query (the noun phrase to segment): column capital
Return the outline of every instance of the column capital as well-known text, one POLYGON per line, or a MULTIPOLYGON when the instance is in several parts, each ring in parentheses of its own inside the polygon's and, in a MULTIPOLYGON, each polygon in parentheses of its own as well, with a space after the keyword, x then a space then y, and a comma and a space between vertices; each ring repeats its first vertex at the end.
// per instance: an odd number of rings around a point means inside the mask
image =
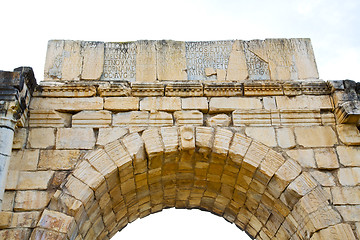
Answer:
POLYGON ((23 115, 27 111, 30 101, 31 97, 36 86, 37 85, 32 68, 28 67, 20 67, 13 70, 13 72, 9 71, 0 71, 0 125, 14 129, 16 123, 23 115))

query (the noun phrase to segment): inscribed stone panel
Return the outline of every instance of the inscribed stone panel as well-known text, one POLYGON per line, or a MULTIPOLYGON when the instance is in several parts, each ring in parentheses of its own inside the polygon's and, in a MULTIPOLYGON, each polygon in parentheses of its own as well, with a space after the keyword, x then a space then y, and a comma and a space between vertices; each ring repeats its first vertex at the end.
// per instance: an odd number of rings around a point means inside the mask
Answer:
POLYGON ((216 80, 218 76, 214 75, 206 77, 205 70, 207 68, 211 68, 215 70, 219 69, 223 70, 227 70, 230 55, 234 41, 230 40, 228 41, 214 41, 192 42, 185 42, 186 54, 187 68, 188 80, 216 80))
POLYGON ((104 80, 120 80, 135 81, 136 71, 136 42, 109 42, 105 44, 104 70, 101 79, 104 80))

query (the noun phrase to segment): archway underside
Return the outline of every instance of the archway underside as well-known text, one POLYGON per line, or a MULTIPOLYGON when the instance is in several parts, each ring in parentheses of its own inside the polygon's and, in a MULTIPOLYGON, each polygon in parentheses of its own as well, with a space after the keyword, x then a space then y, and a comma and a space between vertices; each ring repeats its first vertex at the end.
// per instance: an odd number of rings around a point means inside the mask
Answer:
POLYGON ((245 231, 252 237, 258 239, 323 239, 330 236, 334 239, 345 236, 349 239, 355 239, 350 226, 343 221, 340 215, 330 203, 328 193, 295 161, 260 143, 239 133, 223 128, 199 127, 184 126, 153 128, 137 132, 130 132, 119 139, 86 154, 77 165, 75 169, 52 198, 31 235, 31 239, 109 239, 128 224, 138 218, 142 218, 166 208, 199 208, 221 216, 245 231))

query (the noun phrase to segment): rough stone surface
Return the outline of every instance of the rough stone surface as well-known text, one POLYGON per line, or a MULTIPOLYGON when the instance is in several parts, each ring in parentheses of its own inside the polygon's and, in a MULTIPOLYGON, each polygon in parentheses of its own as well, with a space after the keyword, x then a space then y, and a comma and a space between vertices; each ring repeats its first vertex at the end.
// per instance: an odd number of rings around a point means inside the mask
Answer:
POLYGON ((360 165, 360 148, 358 147, 351 147, 343 146, 339 146, 336 148, 337 154, 338 154, 340 163, 344 165, 345 166, 350 166, 359 167, 360 165))
POLYGON ((330 147, 336 144, 337 144, 337 140, 336 135, 333 129, 329 126, 323 126, 325 127, 319 126, 313 127, 296 127, 294 130, 297 142, 299 144, 305 147, 330 147))
POLYGON ((340 140, 346 145, 360 145, 360 133, 355 124, 341 124, 341 125, 337 125, 337 131, 339 135, 340 140))
POLYGON ((55 129, 53 128, 34 128, 29 131, 28 144, 26 145, 30 148, 46 148, 53 147, 55 144, 55 129))
POLYGON ((93 129, 85 128, 61 128, 63 129, 58 129, 56 137, 56 148, 59 149, 92 149, 95 144, 95 138, 94 134, 93 129))
POLYGON ((263 143, 268 146, 273 147, 277 146, 277 140, 276 142, 275 132, 274 128, 270 127, 247 127, 245 131, 248 136, 257 140, 263 143))

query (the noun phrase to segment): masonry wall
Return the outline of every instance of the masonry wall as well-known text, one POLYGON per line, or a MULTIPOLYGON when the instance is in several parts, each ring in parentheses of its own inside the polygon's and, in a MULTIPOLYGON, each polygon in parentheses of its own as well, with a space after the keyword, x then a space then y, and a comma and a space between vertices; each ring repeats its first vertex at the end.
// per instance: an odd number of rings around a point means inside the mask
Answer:
POLYGON ((283 80, 191 81, 156 81, 148 83, 127 81, 77 80, 51 80, 39 84, 33 92, 27 120, 19 121, 15 134, 0 220, 0 237, 6 239, 109 239, 130 222, 168 207, 187 208, 200 208, 221 216, 245 231, 254 239, 360 239, 360 165, 359 98, 358 84, 352 81, 283 80))

